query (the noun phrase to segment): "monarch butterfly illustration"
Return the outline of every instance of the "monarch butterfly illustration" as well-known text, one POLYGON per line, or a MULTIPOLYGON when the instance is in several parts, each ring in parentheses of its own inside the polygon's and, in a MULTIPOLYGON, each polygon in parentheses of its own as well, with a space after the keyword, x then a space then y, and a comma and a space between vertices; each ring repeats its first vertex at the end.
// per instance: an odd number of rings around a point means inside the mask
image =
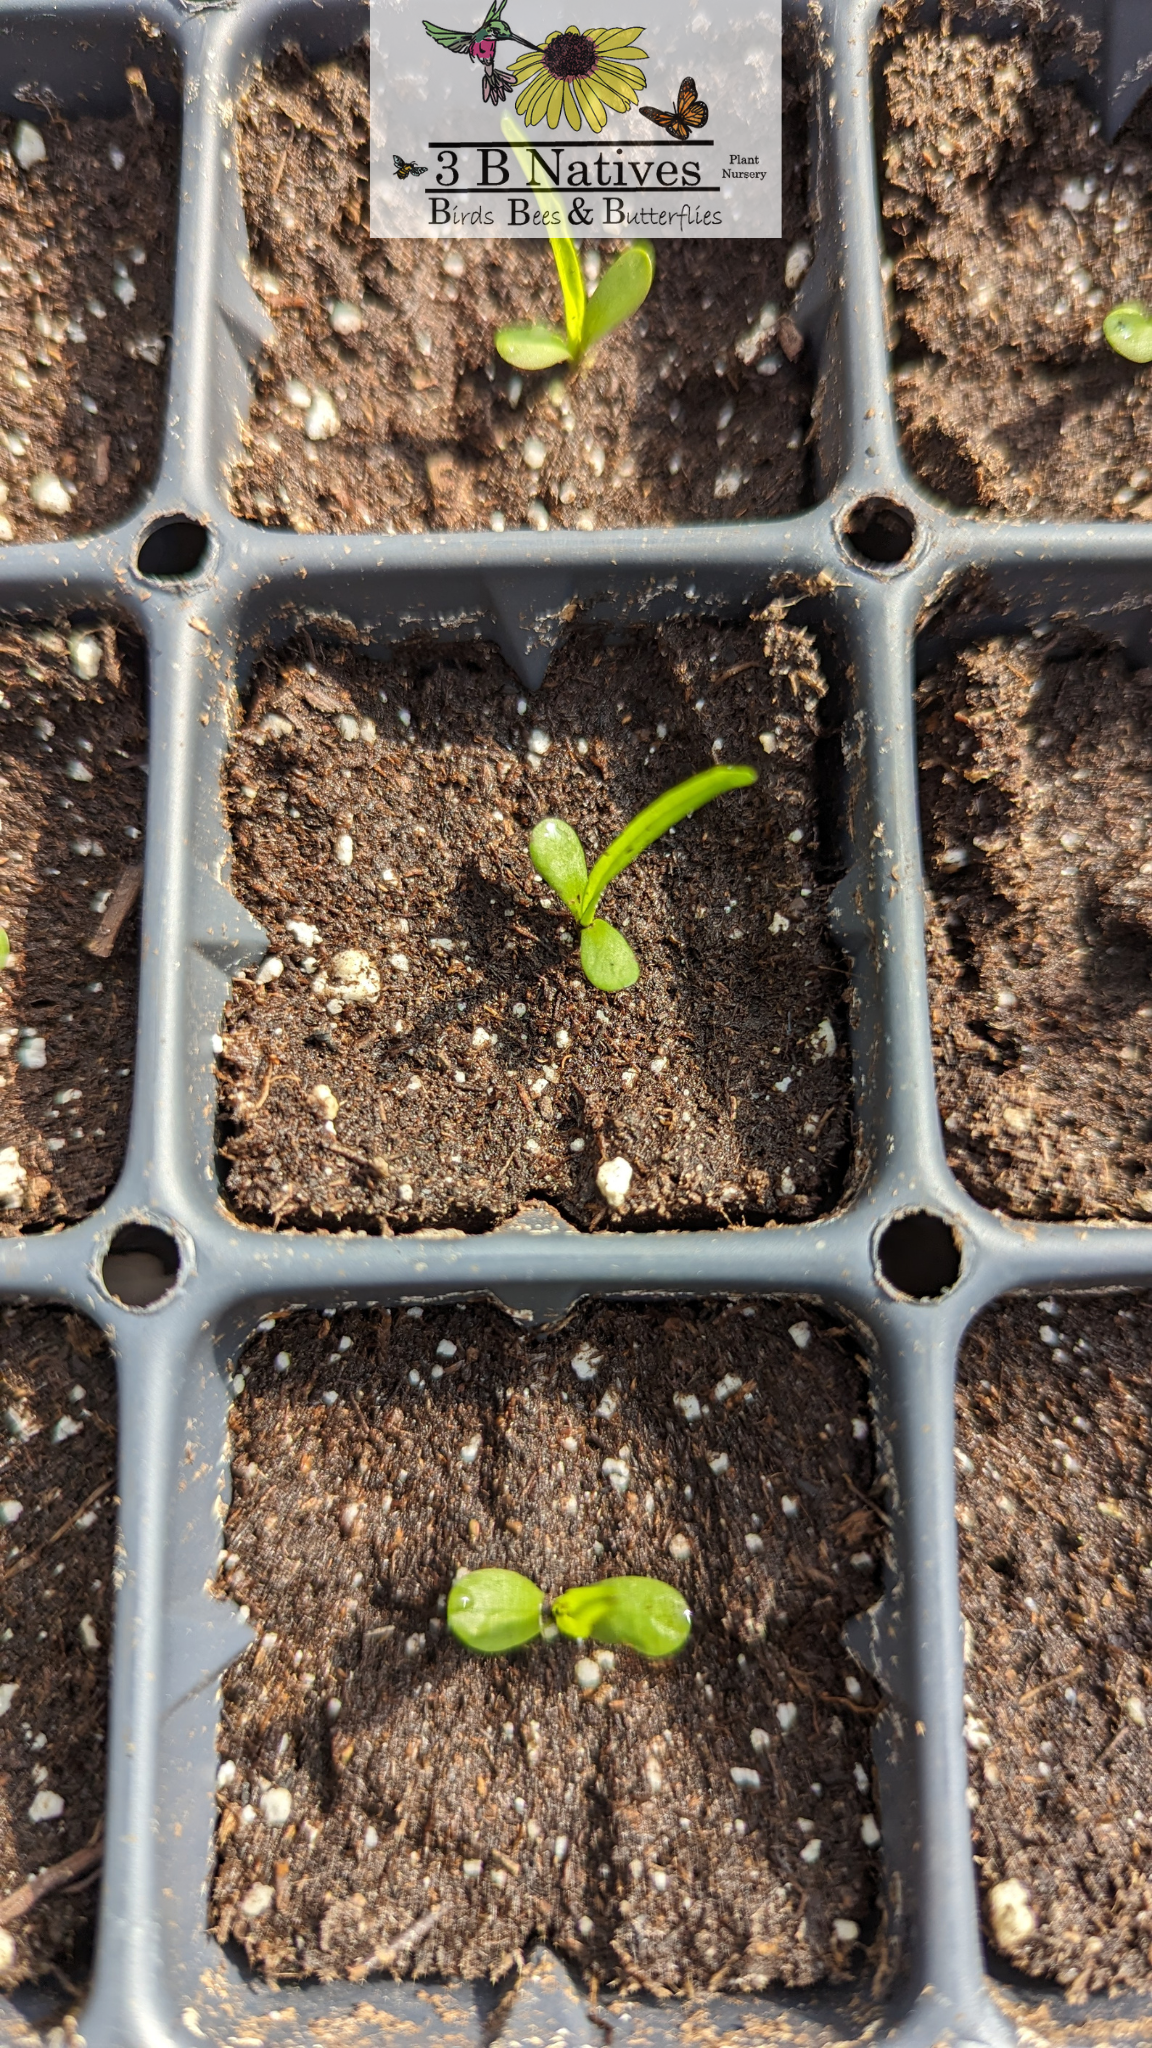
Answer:
POLYGON ((707 126, 709 116, 709 106, 698 98, 695 79, 686 76, 680 83, 675 113, 668 112, 646 105, 639 108, 641 114, 681 141, 689 141, 689 131, 707 126))
POLYGON ((414 162, 406 162, 397 154, 393 153, 394 175, 402 181, 412 175, 421 176, 426 174, 428 167, 419 165, 414 162))

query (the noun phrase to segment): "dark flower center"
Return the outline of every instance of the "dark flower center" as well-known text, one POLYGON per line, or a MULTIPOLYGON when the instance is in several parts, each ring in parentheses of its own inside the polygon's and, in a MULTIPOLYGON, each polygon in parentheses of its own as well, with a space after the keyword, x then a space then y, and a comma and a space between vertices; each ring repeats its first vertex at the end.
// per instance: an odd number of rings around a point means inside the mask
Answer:
POLYGON ((556 80, 568 80, 588 77, 596 70, 597 50, 590 37, 574 33, 566 32, 555 36, 546 44, 543 54, 543 65, 556 80))

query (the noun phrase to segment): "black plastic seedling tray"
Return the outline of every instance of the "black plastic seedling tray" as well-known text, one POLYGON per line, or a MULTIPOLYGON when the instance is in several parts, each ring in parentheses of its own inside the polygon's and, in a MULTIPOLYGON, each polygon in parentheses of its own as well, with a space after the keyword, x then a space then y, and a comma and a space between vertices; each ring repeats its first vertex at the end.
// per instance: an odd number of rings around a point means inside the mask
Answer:
MULTIPOLYGON (((879 2017, 860 1991, 637 2004, 613 2022, 626 2041, 670 2040, 703 2028, 713 2037, 850 2039, 870 2021, 905 2048, 946 2039, 1006 2043, 1014 2031, 984 1972, 970 1847, 953 1485, 953 1382, 958 1343, 975 1312, 1004 1292, 1152 1285, 1152 1227, 1015 1223, 974 1205, 947 1170, 936 1103, 927 990, 913 708, 918 622, 957 574, 982 593, 965 620, 971 638, 1067 613, 1100 625, 1146 659, 1152 606, 1152 531, 1135 524, 1016 524, 948 513, 926 496, 901 462, 889 390, 872 88, 877 0, 826 0, 816 12, 813 142, 817 256, 797 312, 825 381, 815 508, 781 523, 608 532, 300 536, 239 523, 224 493, 266 320, 245 276, 246 238, 230 119, 249 67, 292 37, 311 58, 345 49, 367 26, 353 0, 239 0, 234 6, 150 0, 144 32, 132 0, 6 0, 0 15, 0 112, 26 114, 25 88, 50 89, 64 110, 126 111, 125 65, 142 64, 159 102, 183 73, 179 238, 163 464, 147 503, 117 529, 74 541, 0 549, 0 609, 18 617, 128 615, 146 639, 150 675, 150 770, 138 1042, 130 1148, 115 1194, 81 1225, 0 1243, 0 1298, 72 1304, 105 1331, 120 1368, 120 1528, 104 1874, 94 1980, 80 2023, 88 2048, 184 2041, 376 2041, 398 2025, 414 2039, 596 2042, 604 2038, 563 1966, 545 1961, 504 2006, 489 1987, 392 1984, 269 1987, 248 1981, 206 1935, 219 1677, 250 1637, 236 1610, 210 1597, 229 1482, 224 1456, 231 1359, 260 1316, 291 1303, 410 1303, 492 1297, 527 1319, 553 1319, 582 1295, 789 1294, 849 1316, 870 1346, 876 1441, 891 1478, 892 1546, 887 1593, 851 1639, 888 1698, 876 1728, 889 1930, 904 1945, 905 1973, 879 2017), (741 619, 786 585, 840 651, 845 679, 845 874, 833 897, 836 928, 851 965, 857 1160, 853 1196, 835 1215, 805 1226, 646 1234, 506 1229, 462 1239, 271 1233, 237 1225, 217 1195, 213 1042, 233 973, 263 957, 262 932, 230 893, 220 768, 230 737, 230 695, 252 646, 312 616, 341 614, 382 648, 413 633, 496 638, 527 684, 538 685, 566 618, 634 625, 680 615, 741 619), (101 1278, 110 1240, 135 1223, 175 1241, 180 1269, 169 1293, 147 1309, 121 1306, 101 1278), (870 560, 848 536, 876 534, 854 509, 875 498, 902 508, 907 549, 897 561, 870 560), (173 521, 157 549, 161 570, 205 547, 197 568, 169 578, 142 573, 142 543, 173 521), (922 1220, 885 1241, 894 1219, 922 1220)), ((1132 107, 1152 64, 1147 0, 1082 0, 1076 11, 1104 33, 1100 71, 1083 82, 1111 131, 1132 107)), ((1152 2026, 1152 2004, 1129 1998, 1065 2011, 1061 2024, 1093 2041, 1152 2026)), ((36 1996, 0 2005, 0 2035, 16 2036, 36 1996)), ((1042 1993, 1021 1987, 1011 1994, 1025 2019, 1042 1993)))

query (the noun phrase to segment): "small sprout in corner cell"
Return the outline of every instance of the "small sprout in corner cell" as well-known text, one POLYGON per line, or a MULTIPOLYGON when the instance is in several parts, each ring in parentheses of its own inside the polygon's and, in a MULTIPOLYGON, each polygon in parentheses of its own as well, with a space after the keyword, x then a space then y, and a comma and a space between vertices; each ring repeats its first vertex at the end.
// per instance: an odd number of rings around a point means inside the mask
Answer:
POLYGON ((0 926, 0 972, 2 972, 10 957, 10 943, 6 930, 0 926))
POLYGON ((1113 350, 1129 361, 1140 364, 1152 362, 1152 311, 1140 302, 1124 302, 1111 309, 1103 321, 1104 338, 1113 350))
POLYGON ((583 847, 573 827, 558 818, 545 818, 533 829, 528 847, 534 868, 569 908, 581 929, 580 963, 590 984, 606 992, 616 992, 637 982, 641 969, 626 939, 609 923, 594 914, 606 886, 671 827, 725 791, 757 782, 757 772, 749 767, 715 767, 683 781, 641 810, 601 855, 589 876, 583 847))
POLYGON ((538 186, 542 180, 552 190, 561 225, 547 227, 564 302, 565 332, 534 325, 500 328, 494 340, 499 355, 520 371, 534 371, 568 363, 577 368, 589 351, 632 316, 647 297, 654 277, 654 250, 648 241, 633 242, 602 274, 590 298, 586 293, 581 261, 568 231, 563 202, 536 155, 519 146, 527 140, 507 115, 501 123, 530 184, 538 186))

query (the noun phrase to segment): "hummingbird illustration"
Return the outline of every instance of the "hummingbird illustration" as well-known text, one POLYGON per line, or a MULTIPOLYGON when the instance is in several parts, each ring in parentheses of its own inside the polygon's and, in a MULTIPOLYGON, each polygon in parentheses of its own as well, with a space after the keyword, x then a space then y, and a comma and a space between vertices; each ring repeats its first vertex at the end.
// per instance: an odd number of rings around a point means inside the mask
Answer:
POLYGON ((520 36, 507 25, 504 19, 504 9, 508 0, 492 0, 485 17, 478 29, 465 31, 446 29, 426 20, 423 25, 431 38, 451 53, 468 55, 470 61, 481 63, 483 75, 482 93, 484 101, 494 106, 501 104, 517 83, 513 73, 497 68, 496 60, 498 42, 508 39, 529 49, 538 49, 537 45, 520 36))

